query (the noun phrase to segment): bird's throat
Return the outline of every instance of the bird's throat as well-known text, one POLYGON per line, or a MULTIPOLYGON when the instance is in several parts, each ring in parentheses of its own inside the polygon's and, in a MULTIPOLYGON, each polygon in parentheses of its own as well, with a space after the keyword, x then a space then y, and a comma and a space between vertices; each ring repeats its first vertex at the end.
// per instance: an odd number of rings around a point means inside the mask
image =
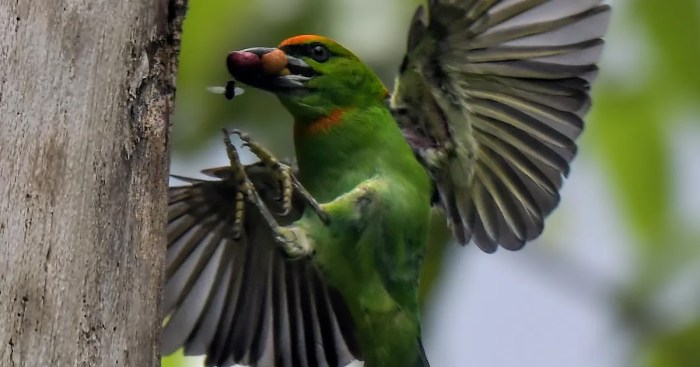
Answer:
MULTIPOLYGON (((325 116, 308 121, 295 120, 294 137, 300 179, 310 192, 322 202, 332 199, 339 195, 348 191, 361 182, 371 177, 376 171, 377 159, 385 148, 378 130, 384 130, 380 121, 391 117, 379 108, 363 109, 348 108, 333 110, 325 116)), ((383 121, 389 125, 392 120, 383 121)))
POLYGON ((327 134, 333 128, 341 122, 348 109, 339 108, 332 111, 327 115, 319 118, 310 122, 305 122, 299 121, 295 122, 294 128, 295 138, 302 138, 322 134, 327 134))

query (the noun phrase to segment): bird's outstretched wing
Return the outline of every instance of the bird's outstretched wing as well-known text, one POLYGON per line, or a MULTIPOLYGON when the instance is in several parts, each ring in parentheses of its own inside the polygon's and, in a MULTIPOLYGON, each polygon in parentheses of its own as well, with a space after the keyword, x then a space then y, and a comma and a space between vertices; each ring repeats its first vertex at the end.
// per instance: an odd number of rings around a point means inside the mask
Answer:
POLYGON ((431 174, 436 188, 436 200, 444 208, 454 234, 463 245, 473 239, 482 250, 493 253, 499 245, 513 251, 542 233, 545 217, 558 205, 560 188, 576 151, 575 140, 582 131, 584 117, 590 106, 589 90, 603 46, 602 38, 609 21, 610 8, 598 0, 429 0, 427 14, 422 6, 416 13, 409 32, 408 48, 390 103, 396 118, 419 159, 431 174))
MULTIPOLYGON (((236 210, 234 202, 239 191, 231 169, 226 167, 203 171, 219 180, 209 181, 177 177, 190 185, 169 188, 167 264, 164 302, 167 319, 163 334, 163 353, 168 354, 183 346, 187 355, 207 355, 206 365, 223 367, 238 363, 253 366, 309 367, 316 366, 341 367, 360 356, 349 311, 340 294, 326 285, 319 273, 307 259, 287 260, 272 239, 270 230, 253 205, 246 205, 241 233, 237 239, 232 231, 236 210)), ((283 210, 274 196, 278 195, 277 183, 265 166, 257 164, 244 167, 246 173, 270 211, 283 210)), ((276 219, 283 225, 299 218, 305 202, 295 195, 291 214, 276 219)))

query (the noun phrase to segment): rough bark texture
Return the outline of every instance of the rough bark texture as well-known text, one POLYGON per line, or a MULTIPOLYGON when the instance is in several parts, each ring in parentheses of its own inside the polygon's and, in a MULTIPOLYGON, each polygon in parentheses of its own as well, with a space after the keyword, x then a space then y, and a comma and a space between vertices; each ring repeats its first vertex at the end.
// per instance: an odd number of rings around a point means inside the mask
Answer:
POLYGON ((180 27, 186 0, 54 0, 50 1, 0 0, 0 366, 139 366, 156 366, 159 362, 160 299, 165 237, 169 118, 172 110, 180 27))

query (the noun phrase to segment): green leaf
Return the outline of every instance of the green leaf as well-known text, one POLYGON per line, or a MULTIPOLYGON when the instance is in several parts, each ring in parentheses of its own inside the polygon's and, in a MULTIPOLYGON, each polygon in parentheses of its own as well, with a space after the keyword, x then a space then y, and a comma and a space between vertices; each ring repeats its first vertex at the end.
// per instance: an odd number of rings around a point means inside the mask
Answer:
POLYGON ((647 355, 646 367, 681 367, 700 366, 700 322, 697 322, 681 330, 667 335, 659 339, 656 344, 649 348, 647 355))
POLYGON ((171 355, 165 356, 161 358, 161 367, 203 367, 202 359, 198 358, 188 357, 184 356, 182 349, 180 349, 171 355))
POLYGON ((596 108, 589 124, 586 136, 590 144, 583 149, 596 152, 613 185, 613 193, 620 203, 626 219, 643 244, 653 244, 661 240, 667 231, 670 208, 670 189, 671 185, 670 158, 666 129, 661 125, 665 120, 654 100, 653 94, 640 93, 616 93, 611 86, 604 86, 595 98, 596 108))
POLYGON ((655 56, 660 61, 656 72, 664 77, 659 81, 664 81, 675 88, 675 93, 685 97, 690 93, 696 97, 700 96, 700 73, 698 69, 700 62, 700 3, 695 0, 673 0, 672 2, 655 0, 637 0, 631 3, 634 10, 639 16, 648 30, 655 49, 655 56))

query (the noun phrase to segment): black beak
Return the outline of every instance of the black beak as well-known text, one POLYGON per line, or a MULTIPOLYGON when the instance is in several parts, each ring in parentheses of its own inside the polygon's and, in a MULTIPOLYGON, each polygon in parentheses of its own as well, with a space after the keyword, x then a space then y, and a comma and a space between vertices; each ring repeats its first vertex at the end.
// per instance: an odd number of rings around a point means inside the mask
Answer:
POLYGON ((244 50, 230 52, 227 57, 227 67, 230 74, 237 80, 253 87, 273 92, 292 91, 306 88, 306 83, 316 75, 313 69, 301 59, 284 54, 282 50, 275 48, 250 48, 244 50))

